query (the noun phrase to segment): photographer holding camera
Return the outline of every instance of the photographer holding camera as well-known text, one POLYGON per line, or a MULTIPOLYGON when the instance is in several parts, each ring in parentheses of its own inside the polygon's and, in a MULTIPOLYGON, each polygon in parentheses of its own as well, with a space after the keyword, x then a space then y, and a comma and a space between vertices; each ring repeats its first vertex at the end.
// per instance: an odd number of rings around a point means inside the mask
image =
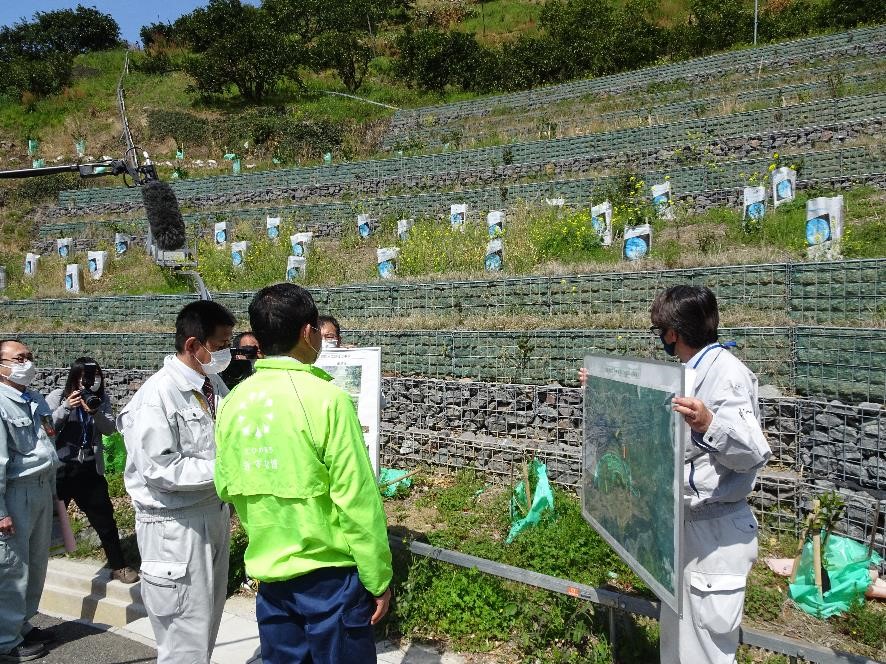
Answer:
POLYGON ((250 331, 246 331, 235 336, 232 342, 231 352, 232 358, 227 368, 219 374, 226 386, 231 389, 254 373, 254 365, 257 359, 262 359, 266 356, 261 352, 255 335, 250 331))
POLYGON ((96 530, 106 554, 109 566, 112 570, 112 578, 127 584, 136 582, 140 576, 125 563, 104 473, 102 434, 111 434, 117 431, 109 397, 104 390, 104 376, 99 366, 92 358, 82 357, 75 360, 70 369, 65 387, 54 390, 45 400, 53 412, 53 422, 57 431, 56 448, 61 465, 57 477, 57 495, 68 505, 72 499, 86 515, 91 526, 96 530))

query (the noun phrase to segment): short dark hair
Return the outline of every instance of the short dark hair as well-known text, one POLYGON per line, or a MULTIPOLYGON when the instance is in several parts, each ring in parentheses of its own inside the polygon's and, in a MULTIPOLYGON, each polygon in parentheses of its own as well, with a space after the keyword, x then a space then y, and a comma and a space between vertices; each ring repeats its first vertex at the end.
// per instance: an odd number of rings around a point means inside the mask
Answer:
POLYGON ((324 324, 329 324, 333 326, 335 330, 336 335, 340 340, 341 336, 341 328, 339 323, 335 317, 330 315, 322 315, 318 317, 318 326, 322 326, 324 324))
POLYGON ((103 399, 105 395, 104 375, 102 369, 93 358, 84 356, 75 359, 71 366, 65 386, 62 394, 63 398, 69 396, 71 393, 80 389, 80 382, 87 364, 94 364, 96 367, 96 377, 102 377, 101 387, 91 390, 96 394, 103 399))
POLYGON ((176 318, 175 347, 177 352, 183 352, 185 343, 189 337, 195 337, 202 343, 215 333, 218 327, 232 327, 236 325, 236 319, 227 308, 216 302, 208 300, 198 300, 183 307, 176 318))
POLYGON ((268 356, 286 354, 296 346, 302 328, 306 323, 318 328, 318 311, 315 303, 309 292, 301 286, 291 283, 280 283, 263 288, 256 293, 248 308, 251 327, 263 353, 268 356))
POLYGON ((651 319, 654 326, 675 331, 690 348, 698 349, 716 341, 718 337, 719 316, 716 295, 706 286, 676 285, 658 293, 655 298, 651 308, 651 319))
POLYGON ((251 336, 256 337, 252 330, 246 330, 235 335, 232 341, 232 348, 240 347, 241 342, 245 336, 251 336))

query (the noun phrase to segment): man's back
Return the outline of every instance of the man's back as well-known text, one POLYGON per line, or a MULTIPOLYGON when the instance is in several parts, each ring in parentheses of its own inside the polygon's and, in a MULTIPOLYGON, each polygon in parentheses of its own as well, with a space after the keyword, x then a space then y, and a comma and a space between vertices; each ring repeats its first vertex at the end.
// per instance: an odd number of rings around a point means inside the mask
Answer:
POLYGON ((373 594, 381 594, 390 582, 391 571, 384 512, 351 396, 329 382, 330 377, 323 371, 290 358, 275 358, 257 361, 255 374, 236 387, 223 403, 219 413, 216 434, 218 453, 215 483, 220 496, 234 504, 250 539, 245 558, 248 575, 263 581, 282 581, 328 567, 357 567, 362 582, 373 594))

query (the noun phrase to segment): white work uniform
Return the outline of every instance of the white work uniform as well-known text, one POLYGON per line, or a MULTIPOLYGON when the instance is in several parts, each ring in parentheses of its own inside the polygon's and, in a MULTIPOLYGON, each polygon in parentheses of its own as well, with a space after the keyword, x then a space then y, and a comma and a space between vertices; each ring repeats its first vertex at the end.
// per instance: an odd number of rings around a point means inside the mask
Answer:
POLYGON ((5 654, 18 645, 30 627, 27 621, 36 614, 44 585, 49 555, 57 457, 52 437, 51 412, 41 395, 28 389, 22 392, 5 384, 0 384, 0 496, 0 518, 10 516, 13 522, 14 534, 0 536, 0 653, 5 654))
POLYGON ((717 342, 699 351, 686 365, 696 370, 695 394, 714 415, 706 434, 692 433, 686 452, 684 472, 684 527, 682 619, 664 605, 661 610, 660 627, 661 664, 731 664, 735 662, 747 576, 757 556, 757 523, 746 500, 754 486, 757 472, 772 454, 759 424, 757 378, 744 364, 717 342))
MULTIPOLYGON (((205 378, 172 355, 165 358, 164 367, 145 382, 119 415, 117 425, 124 438, 127 454, 124 482, 135 506, 137 539, 141 556, 142 598, 156 637, 159 664, 208 664, 217 635, 226 596, 230 535, 229 508, 217 498, 213 482, 215 457, 214 422, 202 389, 205 378)), ((218 399, 229 391, 218 376, 209 376, 218 399)))

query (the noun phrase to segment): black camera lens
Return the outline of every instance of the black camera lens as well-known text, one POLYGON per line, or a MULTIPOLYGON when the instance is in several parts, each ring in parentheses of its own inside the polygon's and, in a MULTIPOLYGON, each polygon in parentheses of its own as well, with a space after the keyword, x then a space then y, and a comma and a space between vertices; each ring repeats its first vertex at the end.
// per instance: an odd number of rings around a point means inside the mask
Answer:
POLYGON ((102 398, 87 388, 83 388, 81 391, 81 399, 86 406, 91 410, 95 410, 102 404, 102 398))

